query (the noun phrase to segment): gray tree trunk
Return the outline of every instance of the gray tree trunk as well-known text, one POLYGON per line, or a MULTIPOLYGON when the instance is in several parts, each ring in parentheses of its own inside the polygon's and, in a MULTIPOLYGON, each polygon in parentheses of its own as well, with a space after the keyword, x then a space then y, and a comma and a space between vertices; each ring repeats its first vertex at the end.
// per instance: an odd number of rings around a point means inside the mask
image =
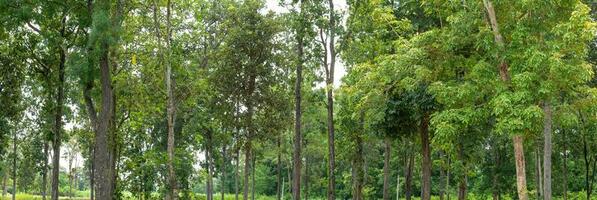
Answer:
POLYGON ((391 143, 390 138, 386 136, 384 139, 385 151, 384 159, 383 178, 383 199, 386 200, 390 199, 389 192, 389 188, 390 182, 389 180, 390 176, 390 161, 391 147, 391 143))
POLYGON ((333 0, 328 0, 330 16, 329 23, 329 32, 328 34, 330 39, 329 48, 330 57, 329 70, 325 70, 329 73, 328 74, 326 82, 327 84, 327 103, 328 117, 327 121, 328 127, 328 140, 329 158, 328 181, 328 190, 327 194, 328 200, 335 200, 335 143, 333 113, 333 84, 334 78, 335 58, 336 54, 335 49, 335 20, 334 7, 333 0))
POLYGON ((42 178, 42 182, 40 187, 41 191, 40 192, 42 196, 42 200, 46 200, 47 184, 47 177, 48 169, 49 147, 48 141, 44 141, 44 150, 43 148, 44 154, 43 159, 42 178))
MULTIPOLYGON (((301 178, 302 158, 301 154, 303 137, 301 131, 301 124, 302 112, 301 103, 302 75, 302 71, 304 59, 303 44, 303 36, 304 32, 303 28, 304 24, 300 24, 299 27, 298 33, 296 37, 297 41, 297 53, 298 61, 296 69, 295 93, 295 110, 294 137, 293 166, 292 189, 292 200, 300 200, 301 184, 301 178)), ((304 7, 304 3, 300 0, 300 7, 303 8, 304 7)), ((305 11, 301 8, 301 14, 303 17, 305 11)))
POLYGON ((551 181, 551 172, 552 140, 552 113, 550 104, 546 101, 543 106, 544 116, 544 131, 543 129, 544 139, 543 169, 544 171, 543 176, 543 190, 544 200, 552 200, 551 181))
POLYGON ((422 148, 422 177, 421 194, 422 192, 421 200, 430 200, 431 196, 431 153, 430 146, 428 124, 429 126, 429 114, 425 114, 422 119, 420 129, 422 148))
POLYGON ((16 194, 18 190, 16 186, 17 176, 17 132, 15 131, 13 131, 13 156, 12 177, 13 181, 12 186, 12 200, 16 200, 16 194))
MULTIPOLYGON (((58 72, 59 79, 58 82, 58 92, 56 100, 56 105, 54 127, 53 134, 54 132, 52 145, 53 149, 52 174, 52 200, 58 200, 59 192, 59 169, 61 140, 62 128, 63 123, 62 120, 63 110, 64 94, 65 74, 65 70, 66 54, 65 50, 61 46, 60 51, 60 60, 58 72)), ((65 31, 64 25, 63 23, 61 32, 61 36, 64 37, 65 31)))
POLYGON ((281 138, 282 138, 281 134, 279 134, 276 141, 277 145, 277 187, 276 191, 277 196, 277 200, 281 200, 282 197, 281 196, 283 185, 284 184, 282 181, 282 156, 281 151, 282 153, 281 144, 281 138))

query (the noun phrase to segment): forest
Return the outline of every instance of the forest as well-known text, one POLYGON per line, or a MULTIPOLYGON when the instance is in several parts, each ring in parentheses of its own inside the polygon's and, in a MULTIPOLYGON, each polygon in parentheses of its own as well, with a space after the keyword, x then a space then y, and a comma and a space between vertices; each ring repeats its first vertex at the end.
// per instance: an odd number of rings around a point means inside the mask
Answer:
POLYGON ((0 0, 0 187, 2 200, 158 200, 337 200, 403 200, 596 200, 597 170, 597 1, 593 0, 0 0))

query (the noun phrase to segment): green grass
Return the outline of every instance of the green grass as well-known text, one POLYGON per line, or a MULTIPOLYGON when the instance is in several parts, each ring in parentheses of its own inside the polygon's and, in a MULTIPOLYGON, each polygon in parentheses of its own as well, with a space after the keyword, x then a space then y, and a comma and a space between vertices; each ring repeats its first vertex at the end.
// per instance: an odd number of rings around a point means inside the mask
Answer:
MULTIPOLYGON (((16 196, 16 200, 40 200, 43 198, 39 195, 35 195, 22 193, 17 193, 16 196)), ((84 197, 75 197, 71 198, 67 197, 60 197, 60 199, 75 200, 88 200, 88 198, 84 197)), ((7 194, 6 196, 2 197, 0 197, 0 200, 11 200, 12 198, 11 194, 7 194)), ((46 198, 46 199, 50 199, 50 198, 49 194, 46 198)))

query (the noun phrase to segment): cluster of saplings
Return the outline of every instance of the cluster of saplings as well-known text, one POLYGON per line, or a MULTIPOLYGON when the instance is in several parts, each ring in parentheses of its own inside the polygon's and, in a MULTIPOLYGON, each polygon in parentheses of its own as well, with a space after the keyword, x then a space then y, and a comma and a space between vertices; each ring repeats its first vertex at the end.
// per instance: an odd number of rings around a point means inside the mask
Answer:
POLYGON ((590 0, 527 1, 511 0, 355 0, 349 1, 285 0, 0 0, 0 173, 3 199, 57 199, 65 197, 98 200, 127 199, 253 199, 385 199, 521 199, 591 199, 597 177, 597 41, 597 3, 590 0))

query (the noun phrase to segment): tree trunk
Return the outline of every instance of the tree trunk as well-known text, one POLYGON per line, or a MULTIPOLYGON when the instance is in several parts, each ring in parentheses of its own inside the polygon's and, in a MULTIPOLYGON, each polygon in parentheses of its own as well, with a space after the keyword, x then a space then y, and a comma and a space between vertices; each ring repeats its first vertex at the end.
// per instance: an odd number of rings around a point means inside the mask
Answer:
POLYGON ((458 200, 464 200, 466 199, 467 185, 467 175, 465 174, 463 178, 460 181, 458 191, 458 200))
POLYGON ((251 169, 251 179, 252 177, 251 184, 251 199, 254 200, 255 200, 255 176, 256 160, 256 156, 255 154, 251 154, 253 155, 251 169))
POLYGON ((92 147, 90 147, 90 152, 91 156, 90 156, 92 160, 90 164, 91 165, 90 170, 90 178, 89 176, 90 182, 90 200, 95 200, 95 167, 94 169, 95 164, 94 164, 93 160, 95 160, 95 155, 94 148, 92 147))
POLYGON ((240 162, 240 153, 239 155, 240 150, 238 148, 236 151, 236 162, 235 173, 235 177, 234 182, 235 180, 235 200, 238 200, 239 198, 239 187, 238 180, 239 176, 240 162))
POLYGON ((583 150, 585 169, 585 185, 586 199, 590 199, 591 192, 590 183, 590 171, 591 159, 589 156, 588 147, 585 134, 582 138, 583 144, 583 150))
POLYGON ((334 7, 333 0, 329 0, 329 9, 330 14, 329 27, 329 33, 328 33, 330 40, 329 47, 330 57, 329 70, 325 70, 329 73, 328 74, 326 82, 327 84, 327 103, 328 117, 327 121, 328 129, 328 142, 329 158, 328 181, 328 190, 327 194, 328 200, 335 200, 335 147, 334 143, 335 139, 334 133, 333 114, 333 86, 335 62, 335 55, 336 57, 335 48, 335 26, 334 7))
POLYGON ((383 189, 383 198, 384 200, 388 200, 390 199, 389 192, 389 188, 390 180, 389 182, 390 174, 390 170, 389 172, 390 164, 391 144, 390 138, 387 135, 384 139, 385 151, 385 155, 383 173, 384 175, 383 180, 384 178, 383 184, 384 182, 383 189))
POLYGON ((496 142, 495 147, 494 158, 495 160, 494 161, 495 163, 493 171, 493 181, 492 196, 493 200, 498 200, 500 199, 499 180, 499 170, 501 161, 500 160, 500 154, 499 143, 496 142))
MULTIPOLYGON (((296 37, 297 41, 297 51, 298 61, 296 70, 295 93, 295 122, 294 126, 295 132, 294 138, 293 165, 292 190, 292 200, 300 200, 301 176, 302 158, 301 154, 303 137, 301 131, 301 118, 302 116, 301 103, 302 73, 302 69, 304 60, 303 43, 303 36, 304 32, 301 24, 296 37)), ((302 9, 304 4, 301 0, 300 5, 302 9)), ((303 15, 305 11, 301 9, 301 15, 303 15)))
POLYGON ((421 121, 420 130, 420 134, 422 146, 422 155, 423 159, 422 164, 422 191, 422 195, 421 200, 430 200, 431 196, 431 156, 429 142, 429 132, 428 128, 429 122, 429 115, 427 112, 423 117, 421 121))
POLYGON ((523 139, 521 135, 516 135, 514 136, 513 137, 513 142, 515 155, 516 165, 517 188, 517 189, 519 200, 528 200, 528 195, 526 181, 525 163, 523 145, 523 139))
POLYGON ((248 200, 249 198, 249 179, 251 167, 251 157, 252 159, 250 145, 247 145, 247 147, 245 147, 245 154, 244 173, 243 192, 243 200, 248 200))
POLYGON ((363 156, 363 142, 361 136, 357 135, 355 139, 356 139, 356 149, 353 160, 353 164, 352 168, 353 172, 353 199, 356 200, 362 200, 363 198, 363 177, 365 176, 364 172, 364 168, 363 163, 364 165, 363 156))
POLYGON ((450 177, 451 173, 450 175, 451 161, 450 157, 449 155, 447 159, 448 165, 446 174, 446 190, 445 188, 446 194, 446 199, 449 200, 450 200, 450 177))
POLYGON ((13 181, 12 186, 12 200, 16 200, 16 194, 18 190, 16 186, 17 174, 17 131, 13 131, 13 156, 12 177, 13 181))
MULTIPOLYGON (((309 158, 307 154, 305 152, 305 170, 304 175, 305 173, 304 182, 304 186, 305 200, 309 200, 309 165, 309 158)), ((305 146, 309 145, 306 142, 305 141, 305 146)))
POLYGON ((47 177, 48 169, 49 147, 48 141, 44 141, 44 145, 43 149, 44 153, 43 160, 42 176, 42 182, 40 187, 41 191, 40 192, 42 196, 42 200, 46 200, 47 184, 47 177))
POLYGON ((405 174, 405 196, 406 200, 411 200, 412 192, 412 179, 414 163, 414 154, 413 152, 409 152, 409 157, 407 160, 405 174))
POLYGON ((169 193, 169 199, 175 200, 178 199, 177 188, 177 182, 174 167, 174 155, 175 143, 174 139, 175 113, 176 109, 175 108, 174 89, 172 83, 172 68, 170 60, 171 48, 171 24, 170 20, 171 16, 171 1, 167 0, 166 7, 166 59, 164 59, 166 66, 166 71, 165 78, 167 94, 167 111, 168 133, 167 147, 168 157, 168 167, 169 193))
MULTIPOLYGON (((440 180, 439 200, 444 200, 445 190, 446 185, 445 187, 446 182, 445 181, 446 177, 445 176, 445 172, 444 167, 440 167, 440 177, 439 182, 440 180)), ((440 160, 441 158, 443 161, 444 156, 444 152, 442 151, 439 152, 440 156, 440 160)))
MULTIPOLYGON (((65 66, 66 58, 65 51, 61 46, 60 51, 60 60, 58 74, 59 78, 58 87, 58 92, 56 100, 56 105, 54 127, 53 133, 54 132, 52 145, 54 154, 53 153, 52 166, 53 164, 52 173, 52 200, 58 200, 59 192, 59 170, 61 139, 62 127, 63 123, 62 122, 64 95, 65 73, 65 66)), ((60 34, 64 37, 64 24, 60 34)))
POLYGON ((399 200, 400 198, 400 177, 399 173, 397 173, 397 177, 396 192, 396 199, 399 200))
POLYGON ((8 173, 9 172, 5 171, 3 173, 2 189, 2 195, 3 199, 5 197, 7 192, 7 186, 6 188, 8 173))
POLYGON ((225 189, 226 185, 227 173, 227 158, 226 149, 226 145, 223 145, 222 150, 222 159, 223 157, 222 172, 221 189, 221 200, 224 200, 225 198, 225 194, 226 190, 225 189))
POLYGON ((563 133, 563 151, 564 155, 563 164, 563 198, 564 200, 568 200, 567 196, 568 186, 568 174, 567 155, 568 157, 567 142, 566 133, 563 133))
POLYGON ((207 171, 206 190, 206 192, 207 200, 213 200, 213 192, 212 183, 213 183, 211 155, 211 151, 210 144, 212 143, 209 131, 208 132, 207 138, 207 142, 205 151, 206 157, 206 162, 207 168, 206 166, 207 171))
POLYGON ((540 149, 539 142, 537 142, 537 146, 536 146, 534 154, 535 156, 535 179, 537 195, 537 199, 542 199, 542 193, 543 189, 542 184, 542 171, 541 162, 540 149))
POLYGON ((277 200, 281 200, 282 198, 281 196, 283 185, 284 184, 282 180, 282 159, 281 138, 282 138, 281 134, 279 135, 278 135, 276 143, 277 143, 277 186, 276 190, 277 200))
POLYGON ((543 161, 544 161, 543 165, 544 175, 543 179, 544 183, 543 184, 544 190, 543 194, 544 196, 544 200, 552 200, 551 181, 551 169, 552 143, 551 138, 552 140, 552 113, 550 104, 548 102, 544 102, 543 108, 544 114, 544 128, 543 132, 544 136, 544 152, 543 157, 544 155, 543 161))

